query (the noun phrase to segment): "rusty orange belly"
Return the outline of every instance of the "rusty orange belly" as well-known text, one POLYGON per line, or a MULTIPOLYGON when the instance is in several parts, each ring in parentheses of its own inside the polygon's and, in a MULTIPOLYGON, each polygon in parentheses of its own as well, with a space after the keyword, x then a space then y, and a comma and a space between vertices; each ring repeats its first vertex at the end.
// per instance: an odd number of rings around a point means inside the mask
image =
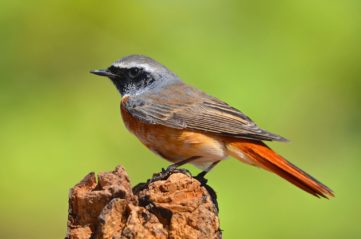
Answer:
POLYGON ((202 169, 206 168, 214 162, 227 158, 227 152, 223 141, 218 137, 203 133, 182 129, 171 128, 161 125, 156 125, 148 124, 132 116, 123 106, 124 100, 122 100, 121 111, 122 118, 128 130, 138 137, 141 142, 151 150, 171 162, 176 162, 184 160, 194 156, 201 157, 198 159, 191 163, 202 169))

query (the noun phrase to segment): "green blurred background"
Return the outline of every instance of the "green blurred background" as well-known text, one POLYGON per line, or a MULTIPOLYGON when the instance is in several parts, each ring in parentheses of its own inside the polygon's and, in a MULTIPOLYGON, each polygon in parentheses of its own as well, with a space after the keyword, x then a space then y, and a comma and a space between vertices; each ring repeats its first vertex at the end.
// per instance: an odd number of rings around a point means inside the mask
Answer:
MULTIPOLYGON (((110 171, 119 163, 125 166, 134 184, 145 180, 168 164, 142 146, 124 127, 120 119, 119 106, 120 97, 109 80, 89 74, 89 70, 107 67, 111 62, 128 54, 138 53, 150 56, 165 64, 187 82, 229 103, 245 112, 262 127, 289 138, 290 144, 273 143, 269 144, 297 165, 314 175, 335 191, 337 197, 329 201, 314 198, 274 175, 243 164, 235 160, 227 160, 215 168, 208 176, 210 183, 218 193, 221 223, 225 238, 361 238, 361 172, 361 109, 361 2, 356 0, 332 1, 320 0, 292 1, 211 1, 207 0, 193 1, 102 1, 38 0, 32 1, 0 0, 0 97, 1 101, 0 130, 0 238, 26 238, 30 239, 63 238, 66 231, 68 190, 90 171, 110 171)), ((197 169, 187 166, 196 174, 197 169)))

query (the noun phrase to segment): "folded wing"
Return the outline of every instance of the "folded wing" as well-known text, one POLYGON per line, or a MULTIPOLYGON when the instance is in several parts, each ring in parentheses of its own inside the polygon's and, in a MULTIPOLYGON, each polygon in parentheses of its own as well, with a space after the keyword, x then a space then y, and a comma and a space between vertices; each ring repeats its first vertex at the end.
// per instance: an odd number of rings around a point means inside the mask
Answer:
POLYGON ((125 106, 128 112, 138 119, 150 124, 158 124, 173 128, 184 129, 188 129, 221 135, 230 137, 241 138, 256 140, 281 141, 287 141, 285 138, 261 129, 248 117, 238 110, 219 100, 204 93, 194 88, 183 84, 173 85, 163 87, 160 91, 151 94, 143 95, 130 96, 127 101, 125 106))

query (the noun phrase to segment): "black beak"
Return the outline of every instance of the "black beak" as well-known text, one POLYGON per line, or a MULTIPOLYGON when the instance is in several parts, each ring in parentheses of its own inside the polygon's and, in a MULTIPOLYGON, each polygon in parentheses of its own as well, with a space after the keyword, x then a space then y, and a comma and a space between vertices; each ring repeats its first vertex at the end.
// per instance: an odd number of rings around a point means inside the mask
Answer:
POLYGON ((94 70, 90 71, 90 73, 101 76, 112 77, 116 77, 118 76, 112 73, 106 69, 104 70, 94 70))

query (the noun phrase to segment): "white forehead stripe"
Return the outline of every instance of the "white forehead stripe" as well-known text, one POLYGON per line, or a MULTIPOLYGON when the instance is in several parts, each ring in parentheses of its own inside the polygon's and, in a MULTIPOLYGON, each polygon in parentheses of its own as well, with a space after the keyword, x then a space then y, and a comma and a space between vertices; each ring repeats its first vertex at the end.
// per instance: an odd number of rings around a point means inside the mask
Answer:
POLYGON ((127 62, 116 62, 112 64, 113 66, 121 68, 131 68, 135 67, 142 68, 146 71, 149 72, 153 72, 154 70, 155 69, 148 64, 144 63, 127 62))

